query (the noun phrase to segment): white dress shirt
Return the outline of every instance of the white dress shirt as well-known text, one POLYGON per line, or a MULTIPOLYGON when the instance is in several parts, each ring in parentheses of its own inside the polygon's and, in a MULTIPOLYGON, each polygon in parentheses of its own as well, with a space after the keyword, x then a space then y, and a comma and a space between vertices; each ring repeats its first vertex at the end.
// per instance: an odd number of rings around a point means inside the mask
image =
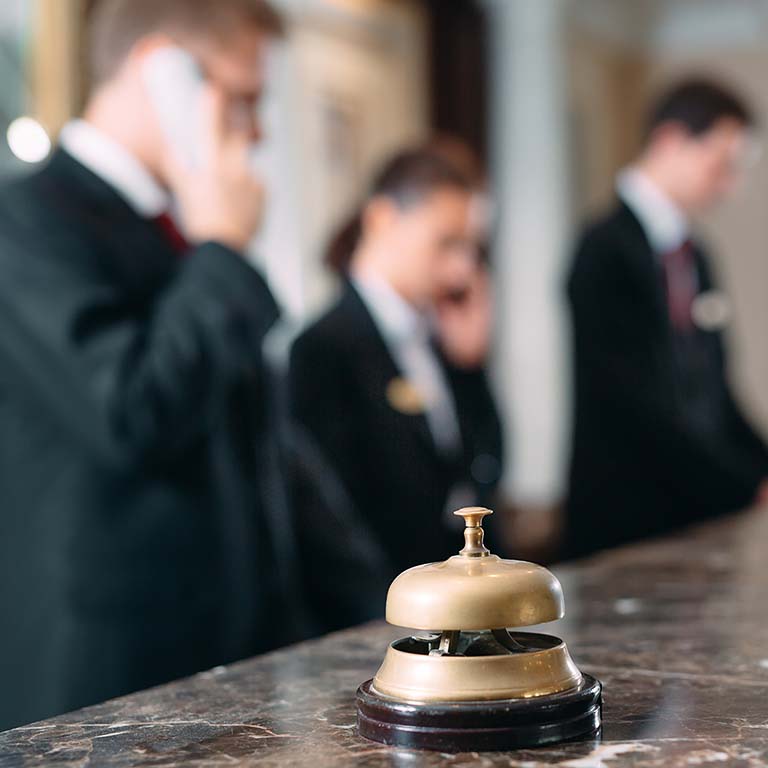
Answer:
POLYGON ((655 253, 659 255, 675 251, 681 247, 690 236, 689 223, 685 214, 648 176, 636 167, 629 167, 618 174, 616 187, 618 195, 638 219, 655 253))
POLYGON ((385 342, 390 353, 404 377, 418 392, 425 405, 425 415, 433 438, 439 450, 447 454, 456 452, 460 446, 460 432, 454 399, 442 367, 430 342, 430 320, 419 312, 396 292, 385 280, 369 274, 353 276, 353 284, 372 317, 385 342))
POLYGON ((76 120, 68 123, 62 130, 59 144, 66 152, 118 192, 141 218, 153 219, 169 211, 171 201, 170 196, 138 159, 123 146, 86 121, 76 120))

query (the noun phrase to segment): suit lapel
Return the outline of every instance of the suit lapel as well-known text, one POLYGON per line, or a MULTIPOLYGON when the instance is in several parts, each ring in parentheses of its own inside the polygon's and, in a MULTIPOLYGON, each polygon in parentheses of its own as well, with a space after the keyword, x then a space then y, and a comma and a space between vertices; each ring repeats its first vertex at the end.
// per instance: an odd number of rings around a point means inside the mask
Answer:
POLYGON ((632 211, 625 203, 621 202, 618 214, 618 221, 625 240, 627 257, 630 268, 639 275, 655 305, 656 313, 665 326, 669 329, 669 310, 665 288, 663 271, 641 224, 632 211))
POLYGON ((71 218, 106 246, 104 251, 109 261, 108 267, 122 286, 133 294, 151 295, 172 276, 178 266, 178 256, 153 222, 141 218, 113 188, 60 148, 50 160, 48 178, 54 187, 53 192, 69 209, 71 218))
POLYGON ((364 384, 364 391, 370 392, 385 413, 408 429, 435 455, 437 451, 424 410, 410 409, 407 402, 409 383, 394 358, 381 332, 373 319, 364 302, 352 285, 348 283, 341 301, 344 312, 348 317, 349 325, 353 332, 354 353, 359 361, 358 367, 364 384), (402 394, 398 395, 398 388, 402 394))

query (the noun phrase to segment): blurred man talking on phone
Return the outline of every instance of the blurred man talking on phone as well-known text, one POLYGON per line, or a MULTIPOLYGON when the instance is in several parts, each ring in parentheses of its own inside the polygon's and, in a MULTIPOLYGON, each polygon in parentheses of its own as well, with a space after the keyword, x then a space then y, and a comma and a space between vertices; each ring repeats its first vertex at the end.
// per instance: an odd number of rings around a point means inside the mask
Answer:
POLYGON ((0 190, 0 606, 2 612, 0 728, 39 719, 267 650, 274 642, 266 626, 273 617, 269 528, 260 517, 257 482, 258 448, 263 431, 259 370, 261 341, 279 313, 265 281, 243 256, 261 221, 264 193, 249 169, 249 150, 260 137, 256 116, 268 43, 283 29, 279 16, 264 0, 100 0, 91 17, 90 62, 92 87, 82 119, 65 126, 59 147, 45 168, 0 190), (173 136, 181 123, 157 99, 158 76, 188 64, 189 112, 181 117, 194 124, 193 136, 173 136), (171 64, 156 63, 163 51, 171 64))

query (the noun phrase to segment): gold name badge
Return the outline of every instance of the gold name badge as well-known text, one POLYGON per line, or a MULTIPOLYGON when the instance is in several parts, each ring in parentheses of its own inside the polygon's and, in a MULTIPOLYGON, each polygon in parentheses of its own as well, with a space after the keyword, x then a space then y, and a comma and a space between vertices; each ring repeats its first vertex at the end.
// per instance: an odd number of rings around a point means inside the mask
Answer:
POLYGON ((387 400, 393 409, 405 415, 418 415, 423 413, 426 409, 425 399, 415 385, 407 379, 398 377, 389 382, 386 391, 387 400))
POLYGON ((696 297, 692 305, 691 312, 694 323, 700 330, 713 332, 723 330, 728 326, 732 314, 731 305, 726 295, 719 291, 712 290, 703 293, 696 297))

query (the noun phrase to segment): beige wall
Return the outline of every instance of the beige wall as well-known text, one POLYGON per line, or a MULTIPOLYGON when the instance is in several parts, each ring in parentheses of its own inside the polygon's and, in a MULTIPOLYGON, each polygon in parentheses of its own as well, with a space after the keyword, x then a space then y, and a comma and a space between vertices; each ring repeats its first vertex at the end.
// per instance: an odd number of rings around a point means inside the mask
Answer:
POLYGON ((615 172, 632 157, 639 143, 641 119, 646 93, 648 70, 645 55, 621 45, 600 39, 579 28, 573 28, 568 35, 569 109, 571 117, 571 146, 573 173, 574 214, 579 219, 608 204, 612 197, 615 172))
POLYGON ((285 145, 276 160, 271 189, 275 202, 271 215, 286 224, 273 227, 260 248, 270 263, 270 277, 283 302, 298 319, 306 319, 322 309, 331 297, 334 283, 321 262, 327 239, 356 206, 376 167, 399 148, 424 139, 429 130, 429 83, 427 61, 427 20, 418 0, 320 0, 294 3, 292 35, 286 48, 288 66, 274 88, 281 103, 280 114, 270 132, 285 145))
MULTIPOLYGON (((314 258, 319 259, 328 237, 357 204, 375 169, 389 156, 406 145, 423 139, 428 130, 428 81, 425 62, 426 28, 422 13, 416 3, 403 1, 386 4, 368 2, 359 12, 359 25, 319 23, 311 17, 298 25, 293 41, 298 56, 301 81, 303 152, 307 162, 307 197, 304 208, 314 258)), ((315 283, 308 299, 310 308, 321 304, 327 295, 326 281, 321 279, 315 283)))

